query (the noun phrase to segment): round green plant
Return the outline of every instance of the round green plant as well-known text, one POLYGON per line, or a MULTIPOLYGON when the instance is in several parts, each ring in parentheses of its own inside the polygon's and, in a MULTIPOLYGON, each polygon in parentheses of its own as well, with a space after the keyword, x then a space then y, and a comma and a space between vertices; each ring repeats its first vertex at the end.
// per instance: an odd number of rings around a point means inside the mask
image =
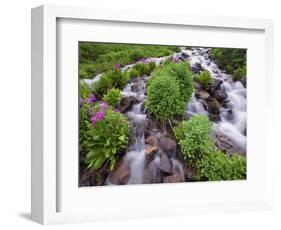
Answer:
POLYGON ((214 145, 211 139, 210 133, 211 131, 212 125, 207 116, 203 115, 194 116, 187 121, 182 121, 178 126, 174 128, 174 134, 179 144, 185 160, 189 161, 193 163, 198 159, 203 156, 210 153, 214 150, 214 145))
POLYGON ((169 76, 176 79, 178 86, 179 84, 180 93, 182 100, 186 103, 188 103, 191 99, 192 95, 194 91, 194 85, 193 81, 192 72, 190 71, 189 64, 188 62, 180 62, 178 63, 168 60, 164 65, 162 68, 159 68, 154 71, 152 75, 152 78, 158 76, 168 75, 169 76))
POLYGON ((194 80, 195 78, 195 81, 199 82, 203 87, 204 88, 206 89, 212 84, 213 80, 209 71, 207 70, 205 70, 199 74, 195 75, 194 80))
POLYGON ((108 104, 113 107, 116 107, 119 103, 121 99, 121 91, 118 89, 113 88, 113 89, 108 90, 107 94, 105 96, 104 94, 103 100, 107 101, 108 104))
POLYGON ((183 114, 185 106, 181 98, 180 89, 178 84, 176 80, 167 75, 162 76, 158 76, 153 78, 148 87, 147 92, 148 96, 147 97, 147 101, 146 106, 148 111, 158 119, 163 121, 164 120, 170 119, 178 115, 183 114))
POLYGON ((237 154, 233 154, 232 156, 228 156, 224 153, 220 151, 216 151, 207 155, 200 159, 196 163, 196 176, 198 180, 207 180, 211 181, 228 180, 237 180, 246 179, 246 158, 237 154))

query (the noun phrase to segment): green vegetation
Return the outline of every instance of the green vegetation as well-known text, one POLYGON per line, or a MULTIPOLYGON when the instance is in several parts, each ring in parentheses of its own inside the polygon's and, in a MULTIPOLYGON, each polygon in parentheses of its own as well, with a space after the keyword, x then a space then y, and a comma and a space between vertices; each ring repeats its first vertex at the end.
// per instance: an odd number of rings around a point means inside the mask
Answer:
POLYGON ((211 128, 212 126, 207 117, 203 115, 193 116, 189 121, 182 121, 174 130, 174 134, 179 144, 185 160, 194 165, 196 169, 196 180, 208 180, 212 181, 225 180, 229 180, 246 179, 246 159, 238 154, 233 154, 232 156, 228 156, 224 153, 216 149, 212 140, 210 136, 211 128))
POLYGON ((234 76, 234 80, 238 80, 242 78, 240 77, 246 76, 246 49, 241 49, 221 48, 212 48, 211 53, 211 55, 215 60, 219 67, 219 68, 223 69, 227 72, 226 73, 230 74, 234 76))
POLYGON ((148 100, 146 104, 148 111, 152 114, 158 119, 163 121, 173 117, 179 115, 183 114, 185 105, 181 99, 180 89, 178 84, 176 80, 167 75, 153 77, 153 81, 151 81, 147 89, 148 95, 148 100))
POLYGON ((116 44, 97 43, 85 42, 79 42, 79 56, 80 78, 91 78, 96 75, 100 73, 108 71, 115 67, 117 63, 123 66, 127 64, 135 62, 142 58, 167 56, 179 51, 180 49, 178 47, 170 46, 144 45, 116 44))
POLYGON ((202 86, 206 89, 211 85, 213 80, 209 71, 207 70, 205 70, 199 74, 196 74, 194 77, 195 81, 199 82, 202 86))
POLYGON ((166 75, 176 79, 180 89, 180 93, 183 101, 187 103, 188 102, 189 102, 191 98, 194 91, 193 79, 192 78, 192 73, 190 70, 189 63, 187 62, 174 63, 174 62, 169 61, 165 63, 163 67, 155 70, 152 75, 152 79, 157 76, 161 76, 166 75))
POLYGON ((91 94, 93 90, 91 86, 91 85, 84 83, 86 82, 80 81, 80 98, 85 99, 91 94))
POLYGON ((189 64, 185 62, 178 63, 168 62, 161 68, 158 68, 153 71, 150 79, 148 83, 148 98, 147 107, 148 111, 154 115, 157 119, 162 120, 170 119, 175 116, 183 114, 185 105, 189 102, 191 98, 194 91, 194 87, 193 83, 192 74, 189 68, 189 64))
POLYGON ((123 72, 119 69, 116 68, 112 70, 105 73, 101 76, 99 81, 95 82, 93 85, 93 91, 100 97, 101 97, 108 92, 107 91, 113 88, 120 89, 122 89, 127 83, 129 79, 129 76, 127 71, 123 72))
POLYGON ((198 116, 193 116, 190 120, 186 121, 182 121, 174 130, 174 134, 179 144, 185 160, 190 161, 188 162, 194 163, 198 159, 207 154, 208 154, 214 150, 214 145, 211 139, 210 134, 212 125, 207 116, 201 115, 196 115, 198 116))
POLYGON ((102 167, 110 168, 112 170, 118 159, 118 153, 122 152, 126 147, 128 143, 129 131, 129 124, 127 120, 123 114, 113 110, 104 102, 99 102, 95 101, 95 97, 92 95, 86 101, 85 99, 80 108, 80 147, 83 152, 85 152, 85 162, 89 168, 95 169, 99 169, 102 167))
POLYGON ((246 179, 246 159, 238 154, 235 154, 230 157, 220 151, 216 151, 207 155, 200 159, 196 162, 197 176, 197 180, 208 180, 212 181, 227 180, 233 180, 246 179))
POLYGON ((105 100, 110 106, 115 107, 118 105, 121 99, 121 91, 119 89, 115 89, 113 88, 108 91, 106 95, 104 95, 103 100, 105 100))

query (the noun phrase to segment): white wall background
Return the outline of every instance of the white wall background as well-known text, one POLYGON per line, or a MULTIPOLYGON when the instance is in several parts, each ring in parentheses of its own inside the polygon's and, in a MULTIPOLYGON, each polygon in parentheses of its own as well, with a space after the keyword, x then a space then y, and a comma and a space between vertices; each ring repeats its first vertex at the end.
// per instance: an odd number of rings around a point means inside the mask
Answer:
MULTIPOLYGON (((1 2, 0 15, 1 40, 0 45, 1 68, 0 75, 0 98, 1 102, 0 123, 0 152, 1 156, 0 165, 0 229, 39 229, 40 225, 34 223, 29 220, 30 206, 30 8, 43 4, 62 4, 121 9, 132 9, 163 12, 168 11, 176 13, 217 15, 270 18, 275 20, 275 86, 274 90, 277 101, 281 99, 281 81, 279 77, 281 73, 278 63, 281 62, 281 18, 279 1, 267 0, 256 1, 236 0, 227 1, 223 0, 204 0, 192 1, 186 0, 160 1, 144 0, 140 1, 126 0, 51 0, 42 1, 31 0, 10 0, 1 2)), ((228 215, 212 215, 190 216, 183 218, 176 218, 103 222, 97 223, 54 226, 48 226, 47 229, 140 229, 218 229, 256 229, 281 229, 281 192, 280 165, 281 161, 280 134, 280 107, 274 110, 276 126, 275 132, 271 134, 275 144, 275 177, 277 182, 275 186, 275 210, 271 212, 239 213, 228 215)))

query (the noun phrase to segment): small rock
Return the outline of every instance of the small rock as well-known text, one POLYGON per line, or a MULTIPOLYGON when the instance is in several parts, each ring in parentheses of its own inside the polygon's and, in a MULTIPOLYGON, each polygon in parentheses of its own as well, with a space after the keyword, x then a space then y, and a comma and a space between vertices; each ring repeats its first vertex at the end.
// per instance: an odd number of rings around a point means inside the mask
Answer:
POLYGON ((227 95, 224 91, 220 90, 216 90, 214 93, 214 97, 220 102, 222 102, 227 99, 227 95))
POLYGON ((110 175, 109 179, 110 183, 118 185, 122 185, 127 184, 128 181, 130 176, 130 171, 126 164, 125 164, 123 160, 120 160, 117 164, 114 169, 110 175))
POLYGON ((219 79, 215 79, 212 83, 208 88, 208 91, 212 96, 215 91, 220 89, 221 85, 223 82, 223 81, 219 79))
POLYGON ((176 143, 174 140, 166 137, 162 137, 161 136, 159 145, 161 150, 168 154, 172 154, 176 153, 177 144, 176 143))
POLYGON ((240 80, 240 82, 244 85, 242 86, 247 87, 247 80, 246 76, 243 76, 240 80))
POLYGON ((215 122, 221 121, 221 119, 220 114, 209 114, 209 120, 215 122))
POLYGON ((209 97, 207 101, 208 108, 208 112, 212 114, 219 114, 220 112, 220 104, 217 100, 217 99, 210 97, 209 97))
POLYGON ((195 97, 200 99, 200 98, 204 100, 208 99, 210 96, 210 95, 206 90, 202 90, 198 91, 198 89, 195 94, 195 97))
POLYGON ((195 181, 196 171, 195 167, 190 166, 186 166, 185 170, 184 171, 186 177, 188 181, 194 181, 194 179, 195 181))
POLYGON ((118 108, 119 111, 123 113, 124 113, 132 109, 134 101, 133 103, 133 97, 123 97, 120 102, 118 108))
POLYGON ((238 146, 228 137, 221 132, 222 131, 217 130, 213 130, 212 133, 212 138, 217 148, 225 152, 230 155, 234 153, 238 153, 245 157, 246 154, 246 145, 244 150, 238 146))
POLYGON ((149 164, 148 163, 144 169, 143 178, 143 183, 146 184, 157 183, 161 183, 162 181, 162 179, 160 171, 156 163, 155 165, 154 161, 151 161, 149 164))
POLYGON ((157 151, 158 153, 159 148, 155 146, 150 145, 146 147, 145 150, 145 154, 148 155, 154 155, 157 151))
POLYGON ((145 143, 150 145, 153 146, 157 146, 157 138, 155 136, 151 135, 147 137, 145 141, 145 143))
POLYGON ((182 57, 187 58, 189 57, 188 53, 184 52, 181 53, 182 57))
POLYGON ((184 180, 184 179, 181 174, 177 174, 179 173, 175 174, 174 174, 170 176, 164 177, 164 178, 163 182, 166 183, 174 183, 183 182, 184 180))
POLYGON ((166 153, 162 152, 160 158, 160 162, 159 167, 162 172, 172 174, 173 172, 172 166, 172 162, 171 160, 166 153))
POLYGON ((199 73, 202 71, 203 71, 203 69, 201 63, 198 62, 196 63, 195 64, 191 66, 191 69, 192 73, 196 73, 194 74, 199 73))

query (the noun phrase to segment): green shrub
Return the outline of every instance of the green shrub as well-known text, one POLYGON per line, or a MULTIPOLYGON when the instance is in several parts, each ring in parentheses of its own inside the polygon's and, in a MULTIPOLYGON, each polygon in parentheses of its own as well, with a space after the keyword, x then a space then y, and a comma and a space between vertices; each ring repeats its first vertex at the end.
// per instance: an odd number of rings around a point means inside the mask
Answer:
POLYGON ((208 180, 212 181, 227 180, 231 180, 246 179, 246 159, 240 155, 236 154, 230 157, 224 153, 219 151, 216 151, 207 155, 200 159, 196 163, 196 176, 198 180, 208 180))
POLYGON ((130 60, 134 62, 137 61, 142 58, 142 53, 138 50, 134 50, 129 56, 130 60))
POLYGON ((125 150, 128 143, 129 131, 129 124, 125 116, 121 113, 114 111, 104 102, 88 102, 86 101, 80 109, 80 148, 84 151, 86 155, 84 160, 88 167, 96 170, 102 167, 108 168, 112 170, 118 159, 118 154, 125 150))
POLYGON ((148 111, 155 116, 158 120, 164 120, 172 118, 175 116, 183 114, 185 107, 185 105, 181 99, 180 89, 176 80, 167 75, 159 76, 153 78, 149 85, 147 89, 147 93, 148 93, 146 106, 148 111))
POLYGON ((120 101, 121 99, 121 91, 118 89, 113 88, 113 89, 108 90, 107 94, 105 96, 104 94, 103 100, 104 100, 111 106, 116 107, 120 101))
POLYGON ((107 91, 113 88, 122 89, 127 83, 129 79, 129 76, 127 71, 122 72, 120 69, 115 68, 115 69, 112 70, 107 72, 101 76, 99 81, 94 83, 93 86, 94 93, 97 94, 101 97, 105 94, 107 93, 107 91))
POLYGON ((243 70, 244 73, 243 76, 246 76, 246 49, 242 49, 222 48, 212 48, 211 51, 211 56, 216 62, 219 67, 220 68, 224 70, 229 74, 234 75, 235 71, 239 69, 243 70))
POLYGON ((209 71, 207 70, 204 71, 199 74, 195 75, 194 79, 198 82, 206 89, 209 87, 207 86, 210 86, 213 80, 209 71))
POLYGON ((159 68, 154 71, 152 75, 152 78, 157 76, 166 75, 175 78, 179 86, 180 90, 181 97, 184 102, 188 103, 190 100, 194 91, 194 86, 192 76, 192 72, 190 71, 189 64, 188 62, 184 62, 176 63, 169 61, 167 62, 166 62, 162 68, 159 68))
POLYGON ((91 86, 91 85, 88 84, 82 81, 80 81, 79 90, 80 88, 80 98, 83 99, 87 98, 92 92, 93 90, 91 86))
POLYGON ((138 63, 133 66, 129 72, 129 74, 130 78, 141 77, 139 76, 146 75, 150 75, 150 74, 156 67, 156 63, 154 62, 148 62, 150 63, 145 64, 147 63, 138 63))
POLYGON ((210 135, 212 124, 208 119, 208 117, 204 115, 196 115, 198 116, 193 116, 190 120, 186 121, 182 121, 174 130, 174 134, 179 144, 185 160, 189 161, 193 163, 198 159, 207 154, 208 154, 214 150, 214 145, 211 139, 210 135))
POLYGON ((129 77, 131 78, 135 78, 140 76, 140 75, 139 71, 133 68, 129 71, 129 77))
POLYGON ((242 77, 246 76, 246 69, 244 68, 239 68, 235 70, 233 75, 233 79, 236 80, 234 81, 241 80, 242 77))
POLYGON ((149 75, 147 74, 151 73, 149 71, 149 66, 146 64, 142 63, 139 63, 135 64, 132 68, 132 70, 134 70, 138 71, 140 77, 141 76, 145 74, 149 75))

